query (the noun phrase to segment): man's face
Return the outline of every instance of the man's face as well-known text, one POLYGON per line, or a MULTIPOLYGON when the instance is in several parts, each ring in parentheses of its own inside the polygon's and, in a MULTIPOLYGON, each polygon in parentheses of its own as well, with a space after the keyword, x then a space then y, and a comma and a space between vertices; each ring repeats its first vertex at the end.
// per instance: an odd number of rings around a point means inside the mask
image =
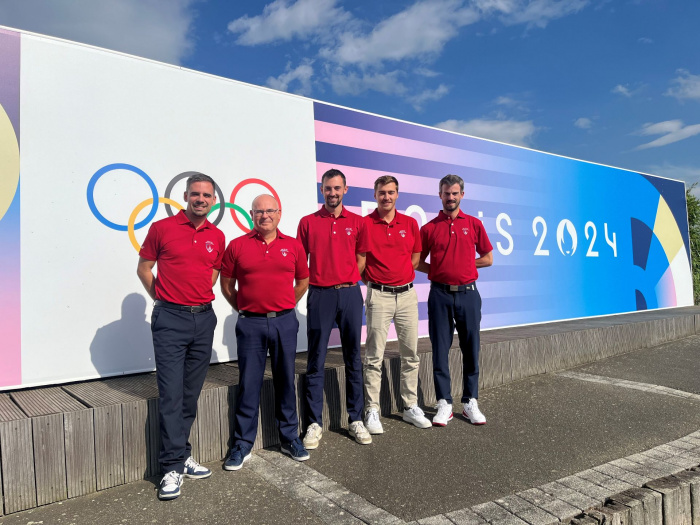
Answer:
POLYGON ((387 184, 378 186, 374 195, 379 209, 385 212, 390 212, 395 208, 395 204, 398 197, 398 191, 395 183, 391 182, 387 184))
POLYGON ((460 207, 460 203, 464 193, 460 188, 460 184, 455 184, 451 186, 444 185, 441 187, 441 191, 439 195, 442 201, 444 212, 452 212, 456 210, 460 207))
POLYGON ((342 202, 343 196, 346 194, 348 189, 341 176, 334 176, 336 177, 325 178, 322 182, 321 188, 320 190, 324 198, 326 207, 330 209, 336 209, 342 202))
POLYGON ((200 182, 193 182, 185 193, 184 198, 187 203, 187 211, 192 215, 199 217, 206 217, 212 207, 216 202, 216 198, 214 188, 212 184, 208 182, 198 181, 200 182))
POLYGON ((254 229, 262 235, 276 231, 278 225, 281 217, 281 211, 278 204, 274 198, 270 196, 264 195, 255 199, 251 213, 254 223, 254 229))

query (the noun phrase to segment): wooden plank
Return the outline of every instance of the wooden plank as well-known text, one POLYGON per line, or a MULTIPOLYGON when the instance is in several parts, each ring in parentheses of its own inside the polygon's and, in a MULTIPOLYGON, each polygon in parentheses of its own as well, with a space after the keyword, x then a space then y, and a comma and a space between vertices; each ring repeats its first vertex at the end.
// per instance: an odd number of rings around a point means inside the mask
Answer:
POLYGON ((275 414, 274 387, 272 379, 264 379, 261 391, 258 425, 258 432, 253 450, 274 446, 279 444, 279 436, 275 414))
POLYGON ((199 435, 199 455, 197 461, 205 463, 216 460, 220 458, 221 444, 221 422, 219 402, 219 391, 222 387, 212 389, 202 390, 198 401, 199 435))
POLYGON ((26 418, 0 422, 0 455, 2 459, 2 472, 4 503, 4 512, 8 514, 32 508, 37 506, 36 490, 32 440, 32 429, 31 418, 26 418))
POLYGON ((149 399, 147 402, 148 417, 147 418, 148 428, 146 452, 147 466, 146 477, 156 476, 161 474, 161 470, 159 460, 161 442, 160 441, 159 401, 159 399, 149 399))
POLYGON ((124 484, 124 460, 121 405, 110 405, 112 406, 94 407, 95 450, 97 490, 124 484))
POLYGON ((451 348, 449 353, 448 360, 450 375, 451 395, 456 399, 461 399, 463 392, 464 377, 463 376, 463 358, 460 347, 451 348))
MULTIPOLYGON (((226 457, 229 453, 233 443, 233 438, 235 422, 234 418, 238 391, 238 385, 232 385, 220 394, 220 413, 222 418, 221 431, 221 457, 226 457)), ((304 382, 300 381, 300 384, 304 382)))
POLYGON ((67 489, 68 499, 96 492, 95 448, 93 409, 85 409, 80 411, 68 412, 64 414, 65 455, 66 467, 67 489))
POLYGON ((142 400, 125 403, 121 405, 122 418, 123 444, 124 479, 126 483, 142 479, 147 476, 148 466, 148 454, 147 450, 149 429, 148 414, 148 400, 142 400))
POLYGON ((481 345, 480 353, 483 364, 480 368, 480 376, 483 377, 483 388, 491 388, 502 384, 503 380, 501 362, 501 346, 510 346, 508 341, 503 342, 491 343, 481 345))
POLYGON ((87 407, 71 396, 60 387, 50 387, 48 388, 42 388, 25 390, 9 393, 14 402, 30 417, 46 415, 81 410, 87 407))
POLYGON ((0 422, 22 419, 26 419, 27 415, 19 408, 7 394, 0 394, 0 422))
POLYGON ((499 346, 500 352, 500 361, 502 378, 503 384, 511 383, 512 379, 512 373, 511 352, 510 343, 506 344, 502 344, 499 346))
MULTIPOLYGON (((418 372, 419 379, 418 388, 418 402, 420 406, 434 406, 437 402, 435 399, 435 393, 433 369, 432 352, 419 354, 420 362, 418 372)), ((400 370, 400 362, 399 364, 399 372, 400 370)))
POLYGON ((67 499, 64 432, 63 414, 52 414, 32 418, 33 439, 37 505, 40 506, 67 499))
POLYGON ((333 385, 337 401, 334 407, 337 411, 337 413, 332 415, 330 427, 333 431, 342 428, 347 428, 348 424, 347 399, 346 370, 345 366, 335 367, 335 382, 333 385))

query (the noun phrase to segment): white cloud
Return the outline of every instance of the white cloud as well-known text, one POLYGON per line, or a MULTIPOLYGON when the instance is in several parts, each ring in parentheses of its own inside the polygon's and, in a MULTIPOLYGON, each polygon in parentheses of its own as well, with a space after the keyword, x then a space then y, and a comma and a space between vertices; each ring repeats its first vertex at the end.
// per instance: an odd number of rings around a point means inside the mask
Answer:
POLYGON ((194 44, 190 36, 194 15, 191 7, 195 0, 53 0, 49 2, 42 0, 3 0, 0 4, 0 19, 3 25, 76 41, 174 64, 179 64, 193 50, 194 44))
POLYGON ((498 96, 494 101, 495 104, 505 106, 515 106, 519 104, 520 103, 516 100, 510 97, 506 96, 498 96))
POLYGON ((668 145, 691 137, 700 134, 700 124, 685 126, 681 120, 672 120, 656 123, 648 123, 643 125, 641 129, 637 131, 637 134, 646 136, 661 135, 663 136, 648 143, 642 144, 635 149, 639 150, 646 149, 668 145))
POLYGON ((494 8, 498 9, 504 14, 501 17, 502 22, 507 25, 525 24, 529 28, 534 27, 545 28, 550 21, 577 13, 583 9, 589 4, 589 0, 494 0, 486 1, 482 0, 481 4, 493 4, 494 8))
POLYGON ((627 87, 623 85, 619 84, 618 84, 610 91, 613 93, 622 95, 628 98, 632 96, 632 91, 627 87))
MULTIPOLYGON (((682 180, 691 185, 700 181, 700 167, 676 165, 666 162, 659 165, 650 165, 645 171, 651 174, 655 174, 661 176, 678 180, 682 180)), ((694 189, 693 193, 700 197, 700 185, 694 189)))
POLYGON ((289 63, 285 72, 276 77, 269 77, 266 82, 266 86, 282 91, 290 91, 290 84, 295 82, 298 83, 298 88, 292 92, 302 95, 310 95, 312 90, 311 85, 311 81, 314 71, 311 62, 306 62, 293 69, 289 63))
POLYGON ((638 43, 645 44, 651 44, 654 42, 651 38, 645 37, 641 37, 638 39, 638 43))
POLYGON ((581 129, 591 129, 593 123, 591 119, 586 117, 582 117, 577 119, 574 121, 574 126, 581 129))
POLYGON ((436 89, 427 89, 415 95, 408 96, 407 99, 413 106, 418 111, 422 110, 423 107, 426 102, 439 100, 449 93, 450 88, 444 84, 440 84, 436 89))
POLYGON ((473 8, 464 6, 463 0, 422 0, 377 24, 369 34, 359 34, 352 32, 346 32, 340 35, 338 45, 322 48, 320 54, 325 58, 343 64, 379 64, 384 61, 398 61, 403 59, 436 56, 441 52, 445 44, 457 35, 459 28, 478 21, 480 14, 473 8))
POLYGON ((277 0, 265 6, 261 15, 250 17, 246 15, 233 21, 228 24, 228 31, 238 35, 236 43, 249 46, 273 42, 278 40, 289 41, 295 38, 303 39, 328 30, 349 21, 352 16, 342 8, 336 6, 336 0, 299 0, 293 4, 288 0, 277 0))
POLYGON ((440 73, 425 67, 419 67, 414 70, 416 74, 424 77, 431 78, 435 77, 440 76, 440 73))
POLYGON ((700 75, 693 75, 688 71, 680 68, 677 72, 679 76, 672 80, 673 87, 669 88, 665 94, 665 95, 674 97, 681 101, 687 99, 700 101, 700 75))
POLYGON ((394 95, 403 96, 408 93, 408 88, 401 82, 400 77, 404 76, 404 72, 397 70, 385 73, 372 73, 351 71, 346 73, 342 68, 338 67, 333 70, 329 75, 329 81, 333 90, 339 95, 358 95, 369 90, 376 91, 388 95, 394 95))
POLYGON ((435 127, 478 137, 485 138, 511 144, 522 146, 531 146, 534 136, 538 129, 531 121, 502 120, 484 119, 475 119, 467 121, 451 119, 446 121, 435 124, 435 127))

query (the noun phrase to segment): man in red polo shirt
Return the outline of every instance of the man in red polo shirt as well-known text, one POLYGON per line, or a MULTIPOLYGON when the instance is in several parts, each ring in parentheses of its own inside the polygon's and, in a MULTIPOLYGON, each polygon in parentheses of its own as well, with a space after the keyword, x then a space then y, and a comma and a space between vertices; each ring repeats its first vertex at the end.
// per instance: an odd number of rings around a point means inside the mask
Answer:
POLYGON ((332 169, 323 174, 320 191, 324 197, 324 207, 318 211, 301 219, 297 235, 310 259, 310 285, 307 300, 307 334, 308 342, 306 388, 306 405, 307 429, 303 444, 308 449, 316 449, 322 436, 322 418, 324 387, 324 368, 330 334, 335 322, 339 326, 345 369, 346 402, 350 435, 360 444, 371 444, 371 436, 365 428, 362 420, 363 404, 362 365, 360 353, 362 321, 362 295, 358 282, 365 265, 366 253, 370 247, 363 218, 346 210, 342 204, 343 196, 348 190, 345 176, 340 170, 332 169))
POLYGON ((295 305, 307 290, 309 274, 306 255, 301 245, 295 238, 285 235, 277 228, 282 214, 277 202, 271 195, 260 195, 253 202, 251 212, 255 227, 251 232, 230 242, 223 259, 221 289, 228 301, 238 313, 236 333, 239 373, 239 387, 235 417, 235 426, 233 444, 229 457, 223 465, 226 470, 239 470, 249 458, 257 434, 260 397, 268 350, 270 355, 275 395, 275 412, 278 422, 282 452, 301 462, 310 458, 299 437, 295 382, 295 361, 299 323, 295 314, 295 305))
POLYGON ((427 273, 431 284, 428 301, 429 333, 433 351, 433 366, 437 405, 437 413, 432 420, 435 426, 444 426, 453 418, 449 354, 456 324, 463 360, 463 416, 476 425, 486 424, 486 419, 479 409, 477 401, 478 393, 481 305, 481 298, 476 286, 478 275, 477 269, 491 266, 493 262, 492 247, 483 225, 479 219, 465 214, 460 209, 460 202, 464 195, 464 181, 457 175, 447 175, 441 179, 439 186, 443 209, 439 215, 421 228, 422 248, 418 270, 427 273), (425 262, 430 254, 430 264, 425 262))
POLYGON ((183 477, 199 479, 211 476, 211 471, 200 465, 191 457, 191 445, 188 440, 191 427, 196 415, 197 402, 210 362, 214 332, 217 320, 211 305, 214 295, 212 288, 218 277, 225 246, 224 234, 205 218, 216 200, 214 180, 203 174, 195 174, 188 178, 184 197, 187 204, 186 210, 152 224, 140 252, 137 274, 149 295, 155 300, 151 323, 159 397, 159 417, 161 438, 160 463, 163 475, 158 494, 159 499, 173 499, 179 496, 183 477), (152 272, 157 263, 157 278, 152 272))
POLYGON ((371 250, 367 255, 363 280, 367 284, 366 311, 367 336, 364 367, 365 403, 366 407, 365 424, 370 434, 382 434, 383 429, 379 416, 379 407, 383 357, 389 328, 393 319, 399 342, 400 358, 401 362, 400 391, 403 404, 403 420, 421 428, 429 428, 431 424, 417 403, 419 357, 417 351, 418 327, 418 302, 413 282, 421 251, 421 241, 416 220, 397 211, 395 206, 398 198, 398 181, 394 176, 386 175, 376 179, 374 186, 377 209, 364 218, 371 241, 371 250))

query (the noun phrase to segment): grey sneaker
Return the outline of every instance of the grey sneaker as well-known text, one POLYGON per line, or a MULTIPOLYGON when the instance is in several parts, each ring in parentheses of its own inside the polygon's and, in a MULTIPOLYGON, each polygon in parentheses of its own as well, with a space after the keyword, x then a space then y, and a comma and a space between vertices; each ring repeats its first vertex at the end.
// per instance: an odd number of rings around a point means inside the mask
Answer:
POLYGON ((364 425, 367 431, 371 434, 380 434, 384 433, 382 425, 380 421, 378 410, 376 408, 372 408, 367 411, 365 418, 364 425))
POLYGON ((349 434, 354 438, 357 443, 365 445, 372 443, 372 438, 362 421, 356 421, 349 424, 349 434))
POLYGON ((306 434, 303 440, 303 445, 307 450, 311 450, 316 449, 319 445, 320 440, 323 434, 323 430, 321 426, 316 423, 312 423, 307 429, 306 434))
POLYGON ((403 419, 404 421, 412 424, 417 427, 423 429, 432 427, 430 420, 426 418, 424 413, 421 408, 417 405, 413 405, 403 411, 403 419))

